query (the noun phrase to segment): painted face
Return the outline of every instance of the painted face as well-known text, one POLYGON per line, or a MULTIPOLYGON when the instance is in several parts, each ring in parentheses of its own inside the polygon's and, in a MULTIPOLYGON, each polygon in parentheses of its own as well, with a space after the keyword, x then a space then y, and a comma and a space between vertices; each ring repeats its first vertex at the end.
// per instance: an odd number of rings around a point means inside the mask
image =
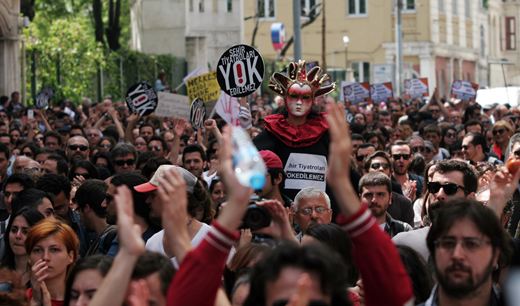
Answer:
POLYGON ((288 110, 289 114, 295 117, 303 117, 307 115, 311 111, 313 100, 312 90, 309 85, 293 84, 288 91, 288 95, 286 99, 286 106, 288 110))

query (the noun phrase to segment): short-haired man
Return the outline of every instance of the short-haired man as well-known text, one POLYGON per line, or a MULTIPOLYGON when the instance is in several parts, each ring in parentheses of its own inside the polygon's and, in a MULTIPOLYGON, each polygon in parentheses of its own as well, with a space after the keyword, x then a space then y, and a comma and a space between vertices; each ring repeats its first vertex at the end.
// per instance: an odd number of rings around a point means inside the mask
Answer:
POLYGON ((495 157, 491 156, 487 153, 488 149, 487 142, 485 136, 481 134, 477 133, 467 133, 463 139, 462 144, 462 151, 465 160, 469 161, 471 164, 475 165, 480 162, 487 162, 496 165, 500 165, 504 163, 495 157))
POLYGON ((465 133, 477 133, 481 134, 483 132, 483 128, 481 122, 477 120, 473 119, 464 123, 464 127, 465 133))
POLYGON ((148 150, 153 153, 155 157, 165 158, 168 153, 168 148, 167 144, 163 138, 159 136, 152 136, 148 142, 148 150))
POLYGON ((44 143, 45 147, 51 150, 55 151, 62 148, 63 141, 61 135, 58 133, 54 131, 47 131, 44 135, 44 143))
POLYGON ((0 182, 4 180, 6 178, 8 165, 9 165, 10 153, 9 147, 8 146, 1 143, 0 144, 0 182))
POLYGON ((511 254, 510 245, 510 240, 493 211, 476 201, 465 199, 457 199, 447 203, 437 211, 437 215, 429 231, 426 242, 431 255, 438 285, 432 291, 431 295, 424 305, 503 305, 500 295, 495 289, 492 275, 494 271, 505 266, 511 254))
POLYGON ((154 126, 148 123, 145 123, 141 125, 139 129, 139 136, 143 137, 143 138, 148 142, 155 133, 154 132, 154 126))
POLYGON ((117 143, 111 151, 111 156, 115 174, 119 174, 126 173, 136 171, 137 152, 134 146, 128 143, 117 143))
POLYGON ((364 165, 364 161, 369 155, 373 154, 376 150, 375 146, 373 144, 369 143, 363 143, 359 145, 359 146, 356 153, 356 159, 357 171, 361 174, 363 173, 364 165))
POLYGON ((70 138, 69 138, 67 142, 67 146, 65 151, 67 157, 70 162, 77 160, 88 160, 90 153, 89 142, 85 137, 81 136, 75 136, 70 138))
POLYGON ((202 146, 197 144, 193 144, 185 147, 183 151, 182 158, 183 167, 189 171, 198 178, 202 178, 202 174, 206 165, 206 155, 202 146))
POLYGON ((91 148, 96 148, 96 147, 100 140, 103 135, 103 134, 99 128, 91 127, 93 128, 88 128, 86 131, 86 137, 91 148))
POLYGON ((332 217, 332 212, 329 195, 319 189, 312 187, 308 187, 299 191, 295 197, 293 205, 294 221, 299 227, 302 233, 305 233, 309 227, 315 224, 327 224, 331 223, 332 217))
POLYGON ((441 137, 441 131, 439 127, 435 124, 430 124, 425 127, 423 131, 423 135, 424 139, 429 141, 433 144, 435 151, 432 153, 434 153, 433 160, 443 160, 448 159, 450 158, 449 151, 444 148, 440 147, 441 137))
POLYGON ((46 173, 50 173, 54 174, 63 175, 65 176, 68 175, 68 164, 66 160, 61 156, 53 153, 53 154, 48 155, 48 157, 43 161, 42 166, 42 170, 46 173))
POLYGON ((361 202, 367 205, 378 223, 384 230, 387 233, 392 237, 399 233, 412 230, 412 227, 407 223, 394 219, 387 212, 392 200, 391 193, 391 181, 389 177, 383 173, 378 171, 374 172, 369 172, 362 177, 359 183, 359 191, 361 202))
POLYGON ((408 171, 411 161, 413 157, 410 146, 406 141, 397 141, 390 146, 390 151, 393 161, 393 177, 400 185, 405 195, 412 201, 421 197, 424 182, 423 178, 408 171))
POLYGON ((392 128, 393 126, 392 118, 390 112, 386 111, 387 110, 383 110, 378 112, 378 120, 379 126, 387 128, 392 128))

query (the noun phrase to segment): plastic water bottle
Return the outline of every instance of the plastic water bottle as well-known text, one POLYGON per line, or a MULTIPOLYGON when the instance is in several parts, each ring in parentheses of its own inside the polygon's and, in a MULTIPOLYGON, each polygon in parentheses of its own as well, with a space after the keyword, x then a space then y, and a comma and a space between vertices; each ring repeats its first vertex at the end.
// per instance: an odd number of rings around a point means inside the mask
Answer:
POLYGON ((245 130, 239 127, 234 127, 232 131, 233 151, 233 166, 237 177, 241 185, 250 187, 254 190, 261 190, 265 183, 266 168, 262 158, 245 130))

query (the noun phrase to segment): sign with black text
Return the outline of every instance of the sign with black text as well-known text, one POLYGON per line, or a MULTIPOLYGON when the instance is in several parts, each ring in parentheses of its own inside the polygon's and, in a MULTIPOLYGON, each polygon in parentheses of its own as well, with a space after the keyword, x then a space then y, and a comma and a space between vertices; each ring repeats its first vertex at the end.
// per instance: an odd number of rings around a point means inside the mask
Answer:
POLYGON ((452 82, 451 93, 451 97, 454 98, 459 99, 462 101, 468 101, 476 98, 476 94, 479 88, 479 84, 468 81, 460 80, 456 80, 452 82))
POLYGON ((126 103, 131 112, 139 114, 141 116, 147 115, 153 113, 157 107, 158 103, 158 97, 156 92, 151 85, 146 82, 142 81, 133 85, 128 89, 126 97, 126 103))
POLYGON ((54 93, 51 87, 46 87, 42 89, 42 90, 36 97, 35 101, 35 105, 37 109, 47 109, 49 105, 49 100, 53 98, 54 93))
POLYGON ((241 97, 248 96, 261 86, 264 72, 264 63, 262 58, 257 50, 250 46, 241 44, 233 46, 223 53, 218 62, 217 69, 217 79, 221 89, 230 96, 235 97, 241 97))
POLYGON ((206 115, 206 110, 204 102, 202 99, 196 98, 198 99, 193 100, 193 101, 190 108, 190 121, 192 125, 195 129, 199 129, 203 127, 203 125, 206 115))

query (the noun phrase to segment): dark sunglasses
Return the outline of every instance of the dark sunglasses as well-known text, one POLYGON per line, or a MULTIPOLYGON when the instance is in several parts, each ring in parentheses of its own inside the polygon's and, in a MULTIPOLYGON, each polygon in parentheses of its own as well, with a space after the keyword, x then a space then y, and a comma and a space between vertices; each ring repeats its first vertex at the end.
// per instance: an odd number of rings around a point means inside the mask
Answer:
POLYGON ((492 133, 495 137, 497 134, 503 135, 501 134, 504 134, 506 130, 504 129, 496 129, 498 130, 493 130, 492 133))
POLYGON ((372 163, 370 166, 372 169, 377 170, 381 168, 383 168, 385 170, 390 168, 390 165, 387 163, 372 163))
POLYGON ((82 145, 69 145, 68 148, 73 151, 75 151, 79 149, 80 151, 84 151, 88 150, 88 146, 82 145))
POLYGON ((450 196, 456 194, 459 188, 465 191, 465 187, 458 185, 454 183, 448 183, 442 184, 439 182, 429 182, 427 186, 429 192, 433 194, 437 193, 440 191, 441 187, 447 195, 450 196))
POLYGON ((394 158, 392 159, 396 160, 396 161, 401 159, 402 157, 405 160, 409 160, 410 156, 410 154, 395 154, 391 156, 394 158))
POLYGON ((162 148, 158 146, 150 146, 149 149, 151 151, 156 151, 158 152, 162 150, 162 148))
POLYGON ((364 160, 364 159, 367 157, 363 155, 359 155, 357 156, 356 157, 357 161, 361 161, 360 162, 364 160))
POLYGON ((32 157, 33 155, 33 153, 29 151, 24 151, 26 152, 22 152, 23 155, 27 157, 32 157))
POLYGON ((128 165, 134 165, 135 161, 134 159, 130 159, 126 160, 115 160, 114 163, 118 166, 124 166, 125 164, 128 165))
POLYGON ((415 147, 412 147, 411 149, 413 153, 423 153, 425 149, 425 147, 423 146, 419 146, 415 147))

